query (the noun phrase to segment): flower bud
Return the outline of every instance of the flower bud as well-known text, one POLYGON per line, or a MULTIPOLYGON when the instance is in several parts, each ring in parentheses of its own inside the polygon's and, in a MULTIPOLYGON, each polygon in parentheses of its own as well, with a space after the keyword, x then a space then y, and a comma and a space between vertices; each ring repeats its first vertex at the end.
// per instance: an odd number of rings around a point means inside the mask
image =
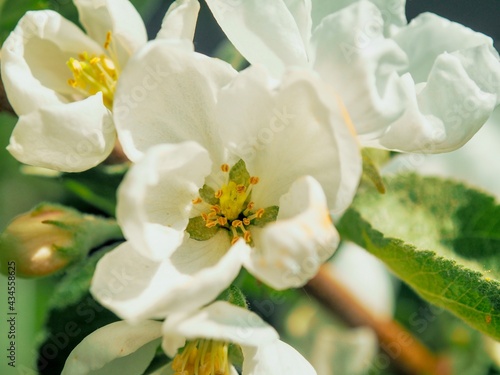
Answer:
POLYGON ((89 215, 84 215, 75 210, 62 206, 51 204, 41 204, 29 212, 15 218, 0 236, 0 272, 6 273, 7 269, 5 265, 12 261, 16 262, 16 274, 20 277, 37 277, 50 275, 64 268, 71 263, 86 256, 95 245, 103 243, 111 238, 120 238, 120 233, 116 223, 89 215))

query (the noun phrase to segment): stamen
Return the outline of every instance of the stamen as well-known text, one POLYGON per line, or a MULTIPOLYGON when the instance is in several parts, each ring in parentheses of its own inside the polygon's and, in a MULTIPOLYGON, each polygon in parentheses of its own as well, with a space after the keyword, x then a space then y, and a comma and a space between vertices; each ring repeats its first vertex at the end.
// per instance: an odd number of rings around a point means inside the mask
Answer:
POLYGON ((240 238, 240 237, 236 235, 236 237, 235 235, 231 241, 231 245, 234 245, 240 238))
POLYGON ((207 228, 211 228, 215 227, 218 223, 218 221, 216 220, 212 221, 207 221, 205 225, 207 228))
POLYGON ((259 177, 255 176, 251 176, 253 177, 250 177, 249 183, 252 185, 254 185, 258 184, 260 180, 259 177))
POLYGON ((200 197, 196 197, 198 198, 192 200, 193 205, 194 204, 198 204, 202 202, 202 199, 200 197))
POLYGON ((227 218, 223 216, 219 216, 217 220, 219 225, 221 226, 225 226, 228 222, 227 218))
POLYGON ((244 225, 246 226, 250 225, 250 219, 246 217, 244 219, 243 217, 243 221, 242 219, 244 225))
POLYGON ((220 190, 217 190, 215 194, 215 198, 220 199, 220 197, 221 197, 223 193, 222 189, 218 189, 220 190))
POLYGON ((240 220, 233 220, 231 224, 233 228, 234 226, 235 228, 239 227, 242 227, 243 225, 242 221, 240 220))
POLYGON ((244 234, 243 239, 244 237, 244 239, 248 244, 251 240, 251 235, 250 231, 245 231, 244 234))
POLYGON ((112 39, 112 35, 111 31, 108 31, 106 35, 106 39, 104 44, 104 48, 107 50, 109 47, 111 43, 112 39))
POLYGON ((222 164, 221 167, 222 172, 226 173, 229 172, 229 168, 230 169, 228 164, 222 164))
POLYGON ((236 187, 236 191, 241 194, 242 193, 244 193, 246 189, 247 188, 243 185, 237 185, 236 187))

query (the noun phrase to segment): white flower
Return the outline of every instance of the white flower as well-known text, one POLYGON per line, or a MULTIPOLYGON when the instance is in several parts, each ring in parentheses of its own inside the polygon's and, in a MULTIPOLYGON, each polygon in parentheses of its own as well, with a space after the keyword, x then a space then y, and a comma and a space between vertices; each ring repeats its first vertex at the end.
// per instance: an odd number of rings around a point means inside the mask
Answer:
MULTIPOLYGON (((49 10, 28 12, 19 22, 2 47, 2 77, 10 103, 20 117, 11 137, 8 149, 11 154, 23 163, 69 172, 79 172, 90 168, 105 160, 115 145, 116 136, 111 113, 117 81, 130 56, 147 41, 145 26, 139 14, 128 0, 74 0, 81 22, 87 33, 55 12, 49 10)), ((183 45, 192 35, 199 5, 196 0, 177 0, 165 18, 159 38, 176 39, 183 45)))
POLYGON ((156 374, 191 375, 234 375, 239 374, 230 362, 229 349, 233 346, 240 346, 243 356, 242 375, 275 375, 280 374, 295 375, 311 375, 316 373, 310 364, 294 349, 279 339, 276 331, 255 314, 247 310, 222 301, 218 301, 198 311, 172 315, 163 323, 152 321, 144 321, 132 326, 126 322, 117 322, 101 328, 84 339, 72 352, 67 360, 62 374, 75 375, 113 373, 142 374, 150 362, 154 354, 154 349, 159 345, 158 338, 163 337, 163 347, 165 354, 174 359, 156 374))
POLYGON ((464 145, 484 123, 500 100, 500 61, 491 38, 432 14, 422 14, 408 25, 404 14, 405 0, 342 1, 320 0, 282 0, 263 2, 256 0, 206 0, 221 27, 238 50, 253 64, 263 64, 276 75, 280 75, 286 66, 307 66, 316 71, 342 98, 350 114, 362 142, 366 145, 403 151, 436 153, 449 151, 464 145))
POLYGON ((118 192, 117 217, 128 242, 104 257, 99 263, 92 283, 92 292, 103 304, 125 319, 161 317, 173 311, 208 303, 230 284, 243 265, 255 276, 276 289, 301 286, 316 274, 319 266, 336 250, 339 238, 330 218, 331 212, 339 213, 349 205, 355 193, 361 172, 360 151, 336 103, 329 102, 330 95, 315 77, 300 71, 289 72, 278 88, 270 82, 264 70, 252 68, 236 76, 229 64, 194 53, 169 47, 165 42, 155 41, 140 51, 129 63, 116 93, 115 118, 120 140, 128 157, 136 163, 129 171, 118 192), (159 85, 144 91, 139 103, 133 101, 130 93, 140 85, 150 64, 161 64, 170 72, 159 85), (111 287, 116 272, 129 274, 132 285, 117 289, 111 287))

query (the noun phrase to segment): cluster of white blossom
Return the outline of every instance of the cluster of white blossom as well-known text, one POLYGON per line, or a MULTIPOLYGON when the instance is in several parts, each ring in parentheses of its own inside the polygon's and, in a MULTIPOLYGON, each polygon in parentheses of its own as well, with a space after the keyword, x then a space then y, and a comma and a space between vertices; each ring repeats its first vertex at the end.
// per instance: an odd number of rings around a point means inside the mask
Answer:
POLYGON ((265 284, 279 290, 303 286, 335 251, 340 240, 331 217, 346 210, 356 193, 362 171, 361 147, 368 146, 407 152, 439 153, 458 148, 471 138, 500 102, 500 60, 490 38, 432 14, 423 14, 407 24, 404 0, 274 0, 205 0, 230 41, 252 65, 239 73, 226 62, 194 52, 193 39, 200 4, 195 0, 176 0, 170 7, 155 40, 147 41, 144 24, 129 0, 74 0, 87 34, 52 10, 27 12, 2 48, 2 77, 11 104, 20 117, 7 148, 22 163, 68 172, 80 172, 100 164, 118 143, 132 164, 118 192, 117 218, 127 241, 100 259, 90 289, 95 298, 125 321, 103 327, 84 340, 67 359, 65 374, 113 373, 127 367, 127 373, 143 373, 160 343, 172 362, 157 373, 185 375, 236 374, 227 354, 237 344, 244 355, 242 374, 315 374, 315 370, 295 350, 279 340, 276 331, 248 309, 214 299, 232 284, 242 267, 265 284), (126 284, 116 288, 116 277, 125 273, 126 284), (465 107, 458 116, 455 106, 465 107))

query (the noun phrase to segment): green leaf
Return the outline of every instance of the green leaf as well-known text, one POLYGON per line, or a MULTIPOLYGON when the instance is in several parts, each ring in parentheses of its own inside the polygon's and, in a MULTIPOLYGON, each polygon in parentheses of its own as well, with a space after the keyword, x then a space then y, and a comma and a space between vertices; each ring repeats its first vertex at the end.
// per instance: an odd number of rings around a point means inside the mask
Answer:
POLYGON ((386 179, 387 195, 368 190, 360 192, 353 205, 345 214, 338 226, 343 238, 352 240, 382 260, 403 280, 425 299, 454 313, 475 328, 500 340, 500 253, 500 208, 492 197, 455 182, 409 175, 386 179))
POLYGON ((196 216, 198 217, 191 218, 186 229, 186 232, 189 233, 191 239, 201 241, 205 241, 213 237, 217 233, 220 228, 217 226, 210 228, 206 227, 205 220, 200 216, 196 216))
POLYGON ((250 178, 250 174, 247 170, 245 162, 241 159, 230 169, 229 174, 229 179, 234 182, 238 185, 241 185, 248 186, 250 178))
POLYGON ((64 174, 60 177, 65 187, 84 201, 110 215, 114 217, 116 208, 116 191, 128 169, 127 166, 121 165, 105 166, 107 165, 101 165, 97 167, 81 173, 64 174))
POLYGON ((97 263, 105 253, 112 250, 115 246, 111 246, 94 254, 83 262, 69 269, 65 276, 61 280, 55 289, 50 299, 44 334, 42 338, 38 353, 38 360, 40 375, 60 374, 66 359, 75 346, 85 337, 97 329, 120 319, 95 301, 89 292, 90 283, 97 263))

